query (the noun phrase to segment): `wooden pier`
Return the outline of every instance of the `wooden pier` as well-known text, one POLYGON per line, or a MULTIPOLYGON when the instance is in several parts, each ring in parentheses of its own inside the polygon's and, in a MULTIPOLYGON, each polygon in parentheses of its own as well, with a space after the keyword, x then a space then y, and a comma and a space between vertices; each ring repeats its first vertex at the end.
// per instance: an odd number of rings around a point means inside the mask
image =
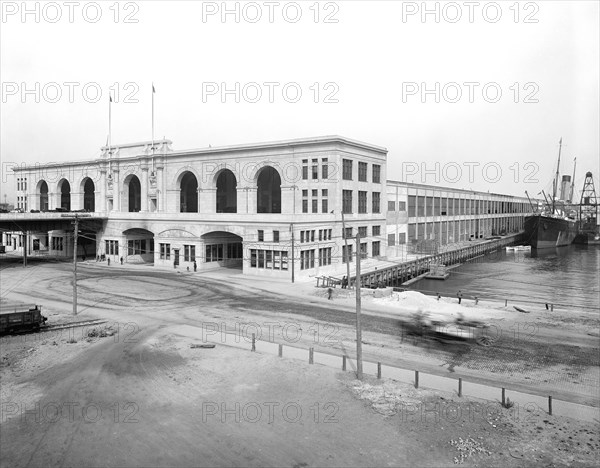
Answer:
MULTIPOLYGON (((468 261, 509 245, 518 242, 523 233, 518 233, 501 238, 477 243, 473 245, 464 247, 433 255, 425 256, 421 258, 396 265, 361 274, 361 286, 366 288, 375 287, 381 283, 388 287, 400 287, 403 283, 426 273, 430 270, 433 265, 440 264, 448 266, 468 261)), ((356 280, 356 276, 351 276, 349 283, 350 287, 354 286, 356 280)))

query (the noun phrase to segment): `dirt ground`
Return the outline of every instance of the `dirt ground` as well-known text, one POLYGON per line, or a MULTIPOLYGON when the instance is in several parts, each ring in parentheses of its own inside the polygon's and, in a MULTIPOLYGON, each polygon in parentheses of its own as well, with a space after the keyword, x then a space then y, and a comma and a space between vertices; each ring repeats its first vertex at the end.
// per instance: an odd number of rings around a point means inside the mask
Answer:
MULTIPOLYGON (((264 339, 332 350, 353 345, 353 316, 337 296, 333 307, 318 289, 301 300, 261 292, 250 286, 220 285, 199 276, 128 270, 110 270, 81 266, 79 316, 70 318, 69 267, 39 266, 34 272, 11 268, 0 271, 3 300, 42 303, 51 323, 104 317, 109 337, 88 336, 92 326, 0 338, 0 408, 1 466, 446 466, 462 463, 469 466, 595 466, 600 460, 599 425, 555 416, 526 407, 501 408, 501 404, 421 389, 387 380, 355 381, 352 373, 227 347, 219 343, 212 349, 190 347, 198 340, 177 334, 177 325, 185 324, 212 332, 215 328, 245 335, 259 324, 264 339)), ((496 348, 469 347, 469 351, 450 352, 398 337, 397 315, 411 312, 380 307, 366 320, 363 338, 366 357, 386 359, 395 363, 416 362, 439 372, 510 377, 518 385, 528 375, 544 391, 551 386, 569 396, 578 396, 598 405, 598 394, 591 380, 588 393, 572 389, 586 384, 585 375, 593 377, 591 354, 598 355, 597 337, 587 334, 582 323, 566 324, 558 341, 555 328, 544 325, 527 339, 500 341, 496 348), (544 376, 574 372, 568 385, 561 381, 543 383, 544 376), (556 350, 543 350, 547 363, 539 361, 540 342, 561 341, 556 350), (508 368, 512 349, 515 354, 511 377, 508 368)))
POLYGON ((599 459, 598 425, 528 411, 524 408, 503 409, 499 404, 420 389, 392 381, 354 380, 354 374, 218 345, 214 349, 191 348, 198 340, 173 334, 169 327, 148 327, 133 336, 117 335, 74 342, 71 336, 25 342, 16 339, 2 346, 2 412, 0 423, 2 442, 2 466, 324 466, 449 466, 459 462, 469 466, 593 466, 599 459))

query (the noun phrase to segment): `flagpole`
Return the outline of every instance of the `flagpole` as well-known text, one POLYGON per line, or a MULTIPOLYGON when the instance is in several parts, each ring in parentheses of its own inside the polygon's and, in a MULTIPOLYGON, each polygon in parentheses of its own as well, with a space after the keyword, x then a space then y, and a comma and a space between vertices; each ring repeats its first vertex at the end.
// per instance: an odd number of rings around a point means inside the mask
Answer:
POLYGON ((153 83, 152 84, 152 172, 154 173, 155 169, 154 150, 155 152, 154 133, 154 99, 155 89, 153 83))
POLYGON ((112 114, 111 110, 112 104, 112 97, 109 91, 109 133, 108 137, 109 165, 109 170, 113 169, 112 168, 112 135, 111 137, 112 132, 111 127, 112 129, 112 114))

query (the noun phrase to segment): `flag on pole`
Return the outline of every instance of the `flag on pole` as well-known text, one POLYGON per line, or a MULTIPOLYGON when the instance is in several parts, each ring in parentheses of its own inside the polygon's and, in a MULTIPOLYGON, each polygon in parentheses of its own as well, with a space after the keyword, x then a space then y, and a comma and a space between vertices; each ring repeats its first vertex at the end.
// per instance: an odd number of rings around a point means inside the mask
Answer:
MULTIPOLYGON (((155 88, 153 82, 152 84, 152 148, 152 155, 154 155, 154 149, 155 151, 154 144, 154 100, 155 88)), ((153 172, 154 170, 154 159, 152 159, 152 160, 153 172)))

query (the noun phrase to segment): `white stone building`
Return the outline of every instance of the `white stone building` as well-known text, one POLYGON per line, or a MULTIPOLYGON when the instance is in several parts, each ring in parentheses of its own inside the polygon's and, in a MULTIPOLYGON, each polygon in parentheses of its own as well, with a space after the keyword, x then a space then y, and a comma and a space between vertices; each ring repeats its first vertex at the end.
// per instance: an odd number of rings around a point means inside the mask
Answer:
MULTIPOLYGON (((29 210, 89 211, 108 218, 96 235, 94 250, 86 255, 106 256, 114 262, 146 262, 158 265, 192 269, 195 261, 198 269, 225 267, 243 268, 244 273, 289 277, 326 274, 339 268, 346 255, 341 217, 344 210, 346 235, 354 237, 360 229, 361 251, 364 257, 376 257, 386 254, 386 149, 341 137, 334 136, 181 151, 173 151, 169 140, 103 147, 100 159, 14 168, 19 182, 17 196, 27 201, 29 210)), ((31 233, 30 240, 52 255, 73 255, 68 249, 72 232, 52 231, 48 233, 31 233)))

